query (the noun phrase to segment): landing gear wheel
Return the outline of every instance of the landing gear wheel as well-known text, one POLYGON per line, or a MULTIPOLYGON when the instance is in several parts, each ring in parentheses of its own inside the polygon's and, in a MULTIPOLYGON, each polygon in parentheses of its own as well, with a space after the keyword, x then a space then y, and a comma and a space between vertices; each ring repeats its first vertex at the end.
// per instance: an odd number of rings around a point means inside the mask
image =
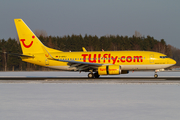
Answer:
POLYGON ((158 78, 158 75, 156 74, 155 73, 154 78, 158 78))
POLYGON ((94 78, 94 74, 93 73, 89 73, 88 76, 88 78, 94 78))
POLYGON ((99 76, 98 72, 95 72, 94 75, 95 78, 99 78, 100 74, 99 76))

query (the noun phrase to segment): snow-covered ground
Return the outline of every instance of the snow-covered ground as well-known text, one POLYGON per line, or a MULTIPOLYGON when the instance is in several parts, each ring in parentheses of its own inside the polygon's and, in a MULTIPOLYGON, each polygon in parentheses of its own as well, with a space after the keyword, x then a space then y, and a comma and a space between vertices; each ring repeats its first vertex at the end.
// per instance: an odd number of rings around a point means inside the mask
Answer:
MULTIPOLYGON (((136 83, 136 84, 131 83, 127 84, 107 83, 51 83, 32 82, 28 83, 0 83, 0 120, 119 120, 117 119, 126 120, 180 120, 180 115, 179 113, 180 109, 180 84, 158 84, 154 83, 140 84, 136 83)), ((0 76, 16 76, 39 77, 74 77, 86 77, 88 73, 68 72, 37 72, 0 72, 0 76)), ((139 76, 148 77, 153 77, 154 72, 130 72, 130 74, 124 75, 112 76, 115 77, 135 77, 139 76)), ((158 77, 180 77, 179 72, 160 72, 158 77)))
POLYGON ((138 84, 96 84, 76 83, 67 84, 53 83, 23 84, 25 83, 17 84, 8 84, 0 83, 0 120, 180 120, 180 113, 179 115, 180 108, 180 88, 179 84, 138 84))

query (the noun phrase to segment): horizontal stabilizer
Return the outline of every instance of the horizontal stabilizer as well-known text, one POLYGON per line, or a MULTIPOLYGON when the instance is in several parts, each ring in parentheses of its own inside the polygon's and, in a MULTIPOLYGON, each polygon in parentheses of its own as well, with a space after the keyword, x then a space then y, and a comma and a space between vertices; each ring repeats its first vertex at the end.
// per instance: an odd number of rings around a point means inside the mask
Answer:
POLYGON ((15 56, 23 57, 34 58, 34 56, 30 55, 19 54, 15 53, 3 52, 4 53, 15 56))

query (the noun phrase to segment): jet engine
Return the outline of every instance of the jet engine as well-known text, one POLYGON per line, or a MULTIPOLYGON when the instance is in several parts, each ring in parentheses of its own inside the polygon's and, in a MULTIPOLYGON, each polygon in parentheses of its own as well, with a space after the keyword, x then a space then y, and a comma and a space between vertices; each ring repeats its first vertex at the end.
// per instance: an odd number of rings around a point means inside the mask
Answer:
POLYGON ((101 75, 114 75, 123 74, 127 74, 130 72, 127 70, 121 70, 121 66, 117 65, 106 65, 108 66, 104 66, 98 67, 98 74, 101 75))

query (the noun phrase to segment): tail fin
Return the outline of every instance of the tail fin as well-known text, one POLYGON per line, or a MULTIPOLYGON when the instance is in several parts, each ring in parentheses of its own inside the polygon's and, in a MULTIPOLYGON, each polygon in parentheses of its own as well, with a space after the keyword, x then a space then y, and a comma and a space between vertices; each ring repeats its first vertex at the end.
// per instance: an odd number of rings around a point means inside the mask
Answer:
POLYGON ((22 50, 23 54, 27 55, 35 53, 42 53, 44 52, 42 48, 42 46, 44 46, 41 42, 36 36, 25 23, 22 19, 14 19, 15 24, 18 35, 22 50))

